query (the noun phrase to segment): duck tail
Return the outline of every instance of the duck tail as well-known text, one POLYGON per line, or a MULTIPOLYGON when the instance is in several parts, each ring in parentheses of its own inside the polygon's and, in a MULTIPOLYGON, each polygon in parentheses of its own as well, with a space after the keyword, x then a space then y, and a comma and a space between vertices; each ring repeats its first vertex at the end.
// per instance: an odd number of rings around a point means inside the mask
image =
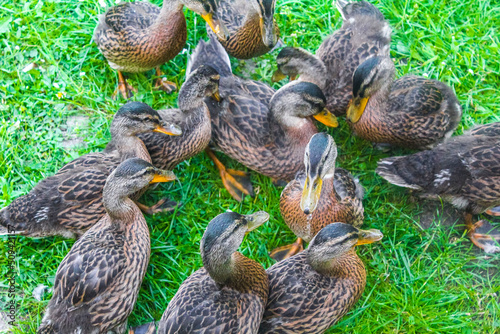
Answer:
POLYGON ((375 172, 391 183, 398 186, 418 190, 420 191, 424 189, 422 182, 426 179, 426 175, 428 170, 425 165, 419 163, 420 159, 413 159, 416 155, 404 157, 393 157, 382 159, 378 162, 378 166, 375 172))
POLYGON ((337 0, 336 4, 337 8, 341 14, 344 21, 352 17, 357 16, 370 16, 380 21, 384 21, 384 17, 382 13, 378 9, 377 7, 366 1, 355 1, 351 2, 344 0, 337 0))
POLYGON ((156 329, 155 322, 151 322, 129 329, 128 334, 155 334, 157 333, 156 329))
POLYGON ((206 42, 200 39, 198 44, 188 61, 186 72, 186 76, 188 76, 201 65, 208 65, 212 67, 222 76, 228 76, 232 75, 231 65, 229 57, 226 51, 216 38, 212 35, 210 35, 210 40, 206 42))

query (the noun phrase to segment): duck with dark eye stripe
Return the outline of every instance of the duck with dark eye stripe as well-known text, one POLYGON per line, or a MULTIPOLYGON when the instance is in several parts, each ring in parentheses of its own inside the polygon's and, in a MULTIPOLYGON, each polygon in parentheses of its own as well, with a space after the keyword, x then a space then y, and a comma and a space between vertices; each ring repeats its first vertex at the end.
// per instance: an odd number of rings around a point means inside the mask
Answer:
POLYGON ((308 242, 324 227, 334 221, 346 223, 358 227, 362 226, 364 215, 364 211, 362 203, 363 189, 357 180, 346 170, 334 167, 337 155, 337 147, 332 137, 325 133, 319 133, 312 136, 306 149, 304 157, 305 171, 297 173, 295 178, 284 189, 280 198, 280 210, 285 222, 298 238, 294 244, 279 247, 270 253, 271 257, 279 261, 294 255, 303 250, 303 241, 308 242))
MULTIPOLYGON (((151 156, 153 164, 157 167, 162 169, 171 170, 180 163, 196 155, 204 150, 209 144, 212 130, 209 110, 206 103, 216 103, 220 100, 219 91, 219 82, 220 76, 213 67, 203 65, 198 68, 189 75, 186 81, 181 88, 178 100, 178 109, 159 110, 159 114, 164 122, 177 124, 182 131, 182 135, 175 137, 169 137, 152 133, 144 133, 139 136, 144 142, 151 156)), ((155 209, 170 210, 176 207, 177 203, 171 201, 167 201, 156 204, 155 209)))
MULTIPOLYGON (((176 136, 182 133, 176 125, 170 123, 163 125, 157 112, 144 103, 136 102, 129 102, 120 108, 114 117, 110 129, 112 138, 104 151, 96 153, 90 153, 80 157, 67 164, 54 175, 43 180, 34 187, 28 194, 14 200, 11 204, 0 211, 0 234, 14 233, 32 237, 42 237, 58 235, 68 238, 74 238, 81 235, 101 218, 105 212, 102 202, 102 192, 107 177, 120 163, 128 158, 137 157, 147 161, 152 161, 143 142, 138 138, 138 134, 152 132, 159 133, 163 136, 169 135, 176 136)), ((153 213, 157 211, 138 203, 145 212, 153 213)), ((141 191, 133 196, 136 201, 145 191, 141 191)))
POLYGON ((182 283, 178 291, 169 304, 160 321, 158 334, 188 333, 196 334, 256 334, 261 321, 268 294, 268 280, 264 268, 256 262, 244 256, 237 251, 245 235, 270 219, 268 213, 260 211, 250 215, 243 215, 232 212, 223 213, 214 218, 208 225, 201 242, 200 249, 204 267, 198 270, 182 283))
POLYGON ((340 223, 333 223, 323 228, 312 240, 307 250, 283 261, 278 262, 267 270, 269 281, 269 297, 263 319, 258 334, 278 334, 301 333, 316 334, 323 333, 330 327, 338 321, 352 308, 362 295, 366 284, 366 272, 363 264, 357 255, 353 246, 372 243, 381 240, 383 236, 379 230, 360 230, 351 225, 340 223))
POLYGON ((166 182, 176 179, 172 172, 160 170, 154 167, 150 163, 138 158, 132 158, 121 163, 107 179, 103 192, 103 201, 106 214, 76 242, 61 263, 57 271, 54 284, 54 292, 37 333, 42 334, 93 334, 97 333, 122 334, 126 331, 128 317, 132 311, 150 258, 150 237, 147 224, 140 210, 130 198, 134 194, 144 189, 151 183, 166 182))
POLYGON ((324 40, 314 55, 303 49, 287 47, 280 51, 276 59, 278 69, 273 75, 273 81, 279 81, 288 76, 293 80, 299 75, 299 80, 315 83, 322 89, 327 99, 327 109, 337 116, 344 115, 347 110, 349 101, 352 97, 352 77, 355 70, 362 62, 373 56, 380 55, 389 56, 389 52, 391 37, 391 28, 380 11, 373 5, 366 1, 356 1, 350 2, 343 0, 339 0, 335 3, 342 16, 343 22, 342 27, 324 40))
POLYGON ((462 109, 456 96, 450 87, 436 80, 432 80, 412 75, 406 75, 394 82, 395 68, 393 61, 388 57, 380 57, 376 56, 367 60, 356 69, 353 78, 353 97, 347 113, 347 119, 350 126, 358 137, 380 144, 418 149, 428 149, 433 147, 451 136, 460 122, 462 114, 462 109))
POLYGON ((218 37, 222 40, 227 39, 226 29, 214 16, 217 10, 217 0, 164 0, 162 9, 148 2, 124 2, 108 9, 106 13, 99 18, 99 23, 95 30, 93 39, 111 67, 118 71, 118 90, 125 100, 132 96, 132 87, 128 85, 122 72, 129 72, 136 73, 143 72, 156 68, 157 79, 155 87, 171 93, 176 88, 176 84, 159 78, 161 74, 159 66, 174 58, 183 48, 186 42, 187 34, 186 23, 183 11, 184 6, 197 13, 203 18, 218 37))
POLYGON ((338 126, 336 117, 324 109, 325 98, 322 92, 316 85, 306 82, 297 82, 286 85, 276 92, 266 85, 250 80, 242 80, 232 74, 228 56, 218 41, 211 37, 210 43, 200 42, 189 61, 188 71, 192 71, 203 64, 210 64, 221 74, 220 87, 222 101, 218 102, 212 100, 207 103, 212 121, 212 137, 210 148, 207 152, 219 170, 224 185, 233 198, 241 201, 244 195, 253 195, 253 189, 247 172, 228 169, 221 163, 211 149, 219 150, 247 167, 272 178, 275 183, 282 181, 290 181, 301 168, 305 149, 310 138, 317 130, 312 118, 332 127, 338 126))
MULTIPOLYGON (((247 59, 260 56, 272 50, 278 42, 279 36, 279 29, 274 19, 275 7, 275 0, 221 0, 217 9, 217 17, 222 21, 228 32, 228 39, 223 39, 218 36, 219 41, 230 56, 240 59, 247 59)), ((207 26, 208 35, 213 35, 213 34, 207 26)))

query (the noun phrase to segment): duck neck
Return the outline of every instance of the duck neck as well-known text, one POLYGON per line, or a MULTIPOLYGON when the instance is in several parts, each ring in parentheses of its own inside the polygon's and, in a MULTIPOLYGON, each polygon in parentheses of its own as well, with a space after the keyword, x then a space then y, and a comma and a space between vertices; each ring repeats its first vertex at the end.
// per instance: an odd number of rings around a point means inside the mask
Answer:
POLYGON ((107 182, 103 192, 103 203, 107 213, 112 219, 122 221, 131 221, 125 218, 133 216, 138 209, 134 202, 126 195, 122 195, 123 191, 120 187, 110 185, 111 182, 107 182))
POLYGON ((288 112, 290 108, 278 106, 276 108, 272 108, 271 112, 272 116, 275 121, 283 131, 285 136, 292 140, 292 144, 296 144, 299 146, 306 146, 311 136, 317 132, 317 129, 310 117, 300 117, 293 115, 288 112))
POLYGON ((336 278, 344 277, 350 274, 352 274, 353 270, 360 269, 364 272, 364 266, 362 262, 357 255, 354 248, 347 252, 335 258, 331 259, 324 259, 324 254, 318 254, 312 251, 308 250, 307 253, 307 261, 312 268, 317 272, 325 276, 330 277, 338 277, 336 278))
POLYGON ((300 80, 303 81, 312 83, 318 86, 322 91, 326 87, 327 77, 327 71, 325 66, 323 62, 319 59, 312 55, 311 58, 304 60, 304 64, 300 71, 300 80))
MULTIPOLYGON (((204 265, 210 276, 217 284, 220 288, 225 287, 229 287, 243 293, 255 293, 259 295, 268 289, 262 289, 262 284, 266 284, 267 280, 267 275, 263 267, 258 263, 244 256, 240 252, 235 252, 228 258, 211 259, 208 261, 204 261, 204 265)), ((260 297, 265 298, 264 293, 260 297)))
POLYGON ((181 110, 185 112, 186 111, 201 107, 205 105, 204 100, 206 96, 205 92, 199 87, 197 82, 191 82, 187 81, 182 87, 179 93, 178 101, 178 105, 181 110))
POLYGON ((146 147, 142 140, 135 135, 136 134, 132 135, 128 133, 124 133, 123 129, 114 129, 112 124, 111 130, 112 136, 112 141, 108 144, 107 149, 116 149, 121 157, 121 161, 131 158, 135 157, 140 158, 151 163, 151 159, 146 147))
MULTIPOLYGON (((163 2, 161 10, 157 20, 160 20, 166 17, 167 17, 173 13, 181 12, 183 10, 183 6, 184 6, 182 2, 178 0, 163 0, 163 2)), ((168 24, 167 22, 164 23, 168 24)))

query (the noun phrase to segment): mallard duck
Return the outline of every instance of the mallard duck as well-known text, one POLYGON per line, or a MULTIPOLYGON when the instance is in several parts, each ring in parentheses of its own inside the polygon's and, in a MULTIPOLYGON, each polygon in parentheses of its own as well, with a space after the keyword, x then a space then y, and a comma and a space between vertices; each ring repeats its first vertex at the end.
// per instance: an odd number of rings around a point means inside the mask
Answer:
MULTIPOLYGON (((42 237, 58 235, 68 238, 74 238, 81 235, 101 218, 105 212, 102 202, 102 192, 107 177, 120 163, 128 158, 135 157, 150 161, 150 157, 142 141, 136 136, 140 133, 151 132, 173 135, 182 134, 176 125, 169 125, 166 130, 162 125, 158 113, 147 105, 139 102, 129 102, 120 108, 116 114, 111 125, 111 131, 112 139, 104 151, 85 155, 74 160, 66 165, 54 175, 43 180, 34 187, 28 194, 18 198, 0 211, 0 234, 14 233, 32 237, 42 237)), ((152 213, 148 207, 141 205, 142 209, 152 213)), ((133 199, 138 199, 142 194, 138 193, 133 199)))
POLYGON ((210 35, 208 43, 201 39, 189 59, 186 73, 188 74, 199 67, 208 64, 214 68, 221 75, 219 88, 222 95, 226 96, 234 94, 239 95, 249 95, 265 105, 269 103, 276 90, 263 82, 249 79, 244 79, 237 76, 232 73, 230 60, 226 51, 214 35, 210 35))
MULTIPOLYGON (((222 38, 217 36, 229 55, 239 59, 248 59, 265 54, 274 48, 278 41, 280 32, 278 27, 274 19, 275 5, 275 0, 221 0, 217 9, 217 16, 227 29, 228 38, 222 38)), ((208 26, 207 31, 209 35, 213 35, 208 26)))
POLYGON ((372 243, 381 240, 383 236, 379 230, 360 230, 352 225, 340 223, 333 223, 323 228, 313 239, 309 245, 308 249, 292 257, 277 263, 267 270, 270 285, 269 297, 263 319, 258 334, 275 333, 303 333, 314 334, 323 333, 345 315, 352 308, 362 295, 366 282, 366 273, 363 263, 357 255, 353 246, 372 243))
POLYGON ((159 168, 168 170, 172 170, 177 164, 196 155, 204 150, 208 146, 211 136, 211 128, 210 115, 207 106, 207 102, 220 100, 219 91, 219 83, 220 75, 211 66, 200 66, 188 76, 179 93, 178 104, 179 108, 159 111, 160 116, 164 122, 171 123, 178 125, 182 131, 182 135, 175 137, 169 137, 152 133, 144 133, 139 136, 144 142, 151 156, 154 165, 159 168))
POLYGON ((412 75, 407 75, 393 82, 395 67, 393 61, 388 57, 380 57, 376 56, 367 60, 356 69, 353 78, 353 98, 347 113, 347 119, 357 136, 376 143, 416 149, 428 149, 450 137, 460 122, 463 113, 456 96, 450 87, 438 81, 412 75))
POLYGON ((300 74, 300 80, 314 83, 322 89, 327 99, 327 109, 338 116, 346 113, 349 102, 352 97, 352 77, 355 70, 360 64, 370 57, 377 55, 389 56, 389 52, 391 37, 391 29, 384 17, 376 7, 366 1, 352 2, 338 0, 336 5, 343 18, 343 24, 341 28, 324 40, 316 52, 316 56, 302 49, 294 48, 284 48, 277 57, 278 70, 273 74, 273 81, 283 80, 288 75, 292 80, 300 74))
POLYGON ((164 0, 162 9, 148 2, 124 2, 108 9, 106 13, 100 17, 98 25, 95 30, 93 39, 111 67, 118 71, 118 90, 125 99, 131 97, 132 87, 127 84, 122 72, 130 72, 134 73, 143 72, 156 68, 157 79, 155 87, 171 92, 176 89, 176 85, 172 82, 160 79, 161 73, 159 66, 174 58, 184 47, 187 36, 186 22, 183 11, 183 5, 201 16, 222 41, 227 37, 224 33, 225 29, 214 15, 217 10, 217 2, 213 0, 164 0))
POLYGON ((363 222, 363 207, 362 203, 363 189, 359 183, 348 171, 334 167, 337 155, 337 147, 332 137, 325 133, 318 133, 312 136, 306 148, 304 157, 305 171, 297 173, 296 177, 284 189, 280 198, 280 210, 285 222, 298 238, 296 243, 281 247, 271 252, 271 257, 278 261, 289 257, 303 250, 303 241, 308 242, 324 227, 332 222, 341 222, 350 224, 359 228, 363 222))
POLYGON ((471 241, 477 246, 488 252, 499 252, 500 231, 496 230, 489 222, 483 220, 473 224, 473 215, 485 212, 491 215, 500 216, 500 121, 476 127, 460 136, 449 139, 431 150, 421 152, 408 156, 387 158, 380 160, 378 164, 377 173, 391 183, 403 187, 413 189, 423 197, 436 199, 440 198, 465 211, 465 220, 471 241))
POLYGON ((158 334, 177 333, 217 333, 232 334, 243 333, 248 334, 257 333, 267 300, 268 294, 268 280, 264 268, 258 263, 244 256, 237 251, 245 235, 267 221, 270 216, 265 212, 258 212, 251 215, 241 215, 237 213, 227 212, 217 216, 208 225, 201 242, 200 249, 204 267, 198 270, 182 283, 178 291, 170 302, 160 321, 158 334))
POLYGON ((74 334, 86 334, 97 333, 120 334, 125 333, 128 318, 134 306, 150 257, 150 237, 148 227, 141 211, 129 197, 147 187, 149 183, 164 182, 176 179, 172 172, 161 171, 142 159, 132 158, 123 162, 111 174, 106 181, 103 192, 103 201, 106 214, 75 243, 58 268, 55 279, 53 295, 48 305, 37 334, 69 333, 74 334))
MULTIPOLYGON (((268 104, 265 100, 265 94, 254 93, 252 88, 239 89, 246 84, 234 79, 227 56, 223 48, 210 48, 206 46, 218 42, 212 39, 209 44, 199 44, 191 60, 191 70, 198 64, 205 63, 217 68, 222 77, 220 83, 228 86, 220 89, 222 101, 218 102, 213 100, 207 102, 212 122, 212 136, 211 147, 222 152, 258 173, 271 177, 277 182, 281 180, 290 181, 301 168, 305 149, 310 138, 317 130, 312 117, 329 126, 338 126, 337 120, 334 115, 325 110, 325 97, 316 85, 306 82, 294 82, 283 87, 274 94, 268 104)), ((226 169, 211 150, 207 150, 209 155, 218 167, 224 185, 235 199, 242 200, 243 194, 251 195, 253 191, 247 173, 226 169)))

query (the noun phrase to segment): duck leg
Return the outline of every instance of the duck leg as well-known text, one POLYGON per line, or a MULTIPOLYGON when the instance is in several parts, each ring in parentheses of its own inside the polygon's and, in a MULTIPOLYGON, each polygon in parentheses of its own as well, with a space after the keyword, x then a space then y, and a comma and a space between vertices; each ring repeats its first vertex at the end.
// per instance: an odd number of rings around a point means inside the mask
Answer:
POLYGON ((167 212, 171 212, 173 211, 183 203, 178 203, 167 198, 162 198, 164 199, 161 199, 155 204, 151 206, 148 206, 137 201, 136 200, 136 205, 138 206, 140 210, 147 214, 152 215, 163 212, 163 213, 167 212))
POLYGON ((492 208, 486 211, 486 215, 487 214, 491 216, 494 216, 499 217, 500 215, 500 206, 499 206, 492 208))
POLYGON ((482 220, 475 223, 472 222, 472 214, 466 213, 465 219, 466 227, 468 231, 468 235, 473 244, 482 249, 487 253, 493 253, 500 252, 500 232, 486 220, 482 220))
POLYGON ((157 78, 155 84, 155 88, 158 89, 162 90, 169 94, 175 91, 177 88, 176 84, 170 81, 164 80, 165 79, 161 77, 162 74, 159 66, 157 67, 156 68, 156 74, 157 78))
POLYGON ((269 256, 275 260, 279 262, 280 261, 288 258, 299 253, 304 250, 303 243, 303 239, 299 238, 298 237, 295 243, 276 248, 270 252, 269 256))
POLYGON ((132 97, 133 96, 133 92, 137 92, 137 90, 132 86, 128 84, 122 72, 117 70, 118 74, 118 86, 114 93, 112 97, 115 98, 119 92, 120 94, 124 99, 128 99, 132 97))
POLYGON ((213 151, 208 148, 205 151, 212 160, 218 169, 223 183, 225 187, 234 199, 241 202, 244 195, 253 196, 253 188, 248 173, 241 171, 234 170, 226 168, 218 159, 213 152, 213 151))

